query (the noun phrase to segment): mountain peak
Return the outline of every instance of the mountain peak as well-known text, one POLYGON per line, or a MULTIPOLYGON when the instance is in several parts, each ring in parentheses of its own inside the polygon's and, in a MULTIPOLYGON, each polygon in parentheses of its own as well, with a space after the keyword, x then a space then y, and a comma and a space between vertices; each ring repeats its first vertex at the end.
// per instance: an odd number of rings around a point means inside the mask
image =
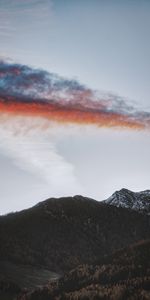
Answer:
POLYGON ((150 214, 150 190, 147 190, 139 192, 134 192, 129 190, 125 188, 122 188, 122 189, 113 193, 109 198, 104 201, 103 202, 107 204, 116 206, 117 207, 121 207, 135 210, 136 211, 145 213, 150 214))

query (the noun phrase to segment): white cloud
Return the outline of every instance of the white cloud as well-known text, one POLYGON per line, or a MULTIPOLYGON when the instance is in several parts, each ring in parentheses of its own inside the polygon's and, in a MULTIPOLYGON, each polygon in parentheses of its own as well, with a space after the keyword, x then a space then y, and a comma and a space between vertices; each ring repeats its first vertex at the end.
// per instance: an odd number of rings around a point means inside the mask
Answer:
POLYGON ((5 155, 6 171, 4 164, 0 170, 0 176, 1 182, 4 181, 4 186, 0 189, 1 207, 1 211, 5 212, 28 207, 49 197, 55 197, 82 194, 86 196, 100 200, 107 198, 116 190, 125 187, 135 191, 149 189, 150 168, 149 155, 150 143, 149 132, 135 132, 124 130, 114 130, 101 128, 97 128, 93 126, 58 125, 57 123, 52 123, 39 118, 22 117, 18 116, 12 117, 6 115, 0 116, 0 163, 5 155), (11 181, 11 174, 14 174, 11 181))
MULTIPOLYGON (((72 195, 78 191, 82 192, 83 191, 75 175, 74 167, 71 163, 67 162, 59 152, 58 154, 55 144, 56 139, 58 138, 59 131, 54 125, 49 123, 48 128, 43 129, 47 124, 41 119, 34 119, 21 117, 7 118, 7 116, 1 116, 0 129, 0 152, 11 159, 13 163, 14 167, 14 172, 17 168, 26 172, 33 176, 33 179, 41 182, 42 193, 45 194, 44 191, 49 189, 49 197, 53 196, 72 195)), ((26 189, 25 187, 26 183, 24 183, 24 190, 26 189)), ((24 207, 24 202, 21 206, 24 207)), ((35 192, 35 198, 36 196, 36 190, 35 192)))

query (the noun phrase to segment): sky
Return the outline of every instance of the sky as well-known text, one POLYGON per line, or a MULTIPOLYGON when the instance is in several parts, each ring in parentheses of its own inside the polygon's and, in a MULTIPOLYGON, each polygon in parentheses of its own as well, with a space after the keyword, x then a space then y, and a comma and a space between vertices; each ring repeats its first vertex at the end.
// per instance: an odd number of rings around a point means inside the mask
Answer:
POLYGON ((150 75, 150 2, 146 0, 141 1, 135 0, 125 1, 113 0, 109 1, 97 0, 90 1, 86 0, 0 0, 0 151, 0 214, 27 208, 47 198, 81 194, 99 200, 107 199, 114 191, 124 187, 136 191, 149 189, 150 167, 149 153, 150 147, 150 87, 149 83, 150 75))

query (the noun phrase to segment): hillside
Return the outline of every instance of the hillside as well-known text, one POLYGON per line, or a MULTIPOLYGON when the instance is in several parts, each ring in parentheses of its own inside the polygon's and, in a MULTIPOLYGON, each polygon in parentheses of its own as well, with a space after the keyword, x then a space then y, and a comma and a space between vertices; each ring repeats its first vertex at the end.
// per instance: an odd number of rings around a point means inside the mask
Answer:
POLYGON ((142 241, 137 244, 116 252, 114 255, 106 257, 100 264, 88 265, 81 265, 67 274, 57 282, 47 285, 42 289, 38 289, 32 292, 20 296, 19 300, 57 300, 55 299, 64 300, 79 300, 77 299, 86 300, 93 300, 97 299, 114 300, 148 300, 150 293, 150 240, 142 241))
MULTIPOLYGON (((57 284, 58 278, 81 265, 90 269, 92 265, 104 263, 107 257, 121 248, 126 247, 138 241, 150 238, 150 226, 149 217, 145 214, 140 214, 132 210, 113 206, 80 196, 75 196, 56 199, 52 198, 40 203, 32 208, 0 217, 0 299, 7 300, 14 300, 18 294, 27 288, 27 291, 36 290, 40 286, 43 294, 42 286, 48 285, 52 281, 52 285, 57 284)), ((34 299, 39 300, 36 296, 34 299)), ((86 272, 82 275, 86 275, 86 272)))
POLYGON ((93 263, 99 256, 109 254, 118 249, 141 239, 149 238, 149 220, 147 216, 138 214, 136 212, 103 204, 93 200, 79 196, 65 198, 55 199, 51 199, 44 201, 30 209, 5 216, 0 217, 0 256, 2 260, 17 263, 45 267, 51 271, 59 273, 69 270, 80 264, 93 263))

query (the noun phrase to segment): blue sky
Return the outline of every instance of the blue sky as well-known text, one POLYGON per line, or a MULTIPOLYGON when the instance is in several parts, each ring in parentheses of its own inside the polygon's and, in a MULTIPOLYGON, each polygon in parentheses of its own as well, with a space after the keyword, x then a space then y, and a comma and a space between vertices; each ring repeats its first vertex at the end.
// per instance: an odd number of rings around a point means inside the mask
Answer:
POLYGON ((48 0, 40 1, 35 0, 31 1, 20 1, 0 0, 1 14, 5 17, 1 18, 1 54, 5 55, 23 63, 38 66, 69 77, 76 77, 83 82, 92 87, 97 89, 114 92, 138 102, 142 105, 149 106, 149 99, 150 89, 149 85, 150 71, 150 63, 149 59, 150 47, 150 37, 149 33, 150 23, 150 1, 144 1, 87 1, 83 0, 79 1, 52 1, 48 0))
MULTIPOLYGON (((150 61, 149 57, 150 49, 150 1, 132 0, 128 1, 106 0, 78 0, 74 1, 68 0, 0 0, 0 56, 19 63, 42 68, 51 72, 55 72, 68 78, 73 78, 93 89, 108 93, 113 93, 125 98, 127 102, 133 101, 135 105, 146 111, 150 111, 150 61)), ((50 144, 45 136, 42 140, 42 144, 46 143, 45 149, 38 144, 40 150, 36 151, 37 159, 42 160, 42 155, 50 159, 53 172, 53 158, 58 173, 55 178, 61 182, 59 170, 59 164, 63 166, 64 187, 48 180, 49 176, 47 169, 39 169, 32 165, 31 161, 27 163, 27 157, 21 156, 17 148, 18 140, 12 138, 10 130, 11 124, 1 127, 0 154, 1 169, 0 174, 2 185, 0 195, 4 200, 1 208, 2 212, 26 207, 47 197, 68 194, 82 193, 100 200, 106 198, 117 189, 125 187, 135 190, 148 189, 150 175, 149 154, 149 133, 138 132, 134 133, 82 128, 56 128, 50 131, 49 136, 50 144), (9 184, 11 192, 11 199, 6 183, 9 174, 15 174, 13 186, 9 178, 9 184), (27 191, 20 203, 20 196, 27 185, 27 191), (54 150, 52 157, 47 156, 49 147, 54 150), (69 192, 67 189, 69 176, 71 178, 69 192), (7 142, 5 131, 7 127, 7 142), (17 192, 17 182, 19 182, 19 187, 17 192), (36 176, 39 170, 40 176, 36 176)), ((33 154, 35 149, 26 137, 25 141, 26 145, 21 147, 22 151, 28 151, 33 154)))

